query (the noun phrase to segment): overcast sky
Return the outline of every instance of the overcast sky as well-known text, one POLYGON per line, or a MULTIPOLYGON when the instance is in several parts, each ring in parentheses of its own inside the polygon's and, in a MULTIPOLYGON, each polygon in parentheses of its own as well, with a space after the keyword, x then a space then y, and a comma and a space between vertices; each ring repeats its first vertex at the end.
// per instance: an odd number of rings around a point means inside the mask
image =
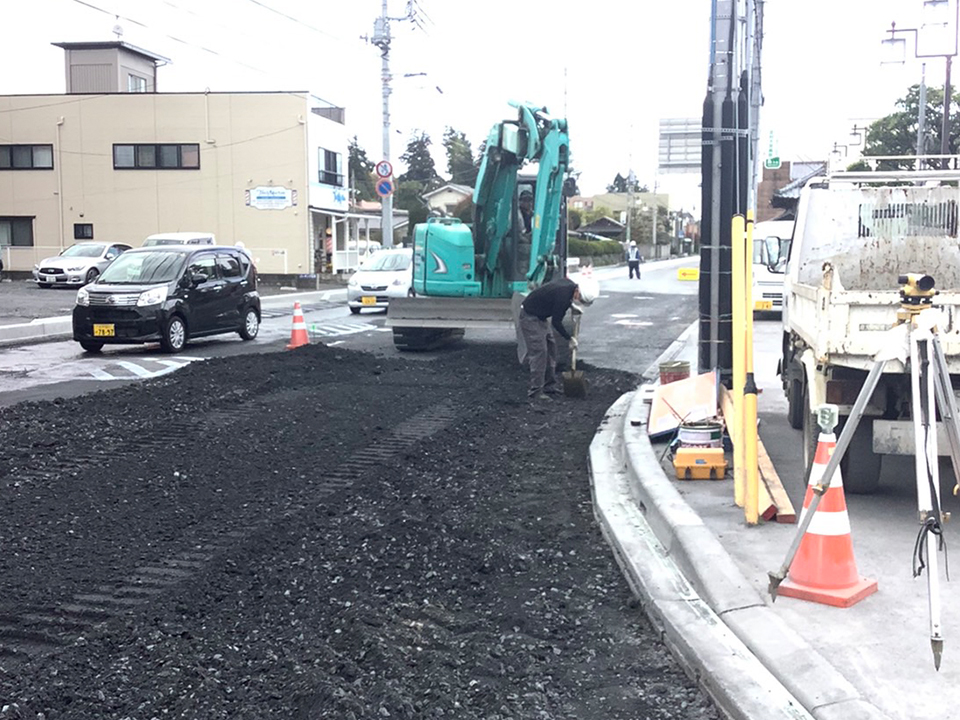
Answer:
MULTIPOLYGON (((695 177, 656 176, 658 121, 670 117, 699 117, 705 93, 709 54, 711 0, 591 0, 419 0, 421 28, 410 22, 392 21, 391 69, 393 74, 391 157, 398 158, 415 128, 427 131, 433 140, 439 172, 447 171, 440 141, 447 124, 466 133, 475 150, 494 122, 511 115, 508 100, 530 100, 568 118, 574 162, 584 194, 601 193, 616 173, 633 168, 640 182, 672 191, 675 205, 699 205, 695 177)), ((64 92, 63 51, 49 43, 117 39, 112 28, 122 26, 124 41, 173 59, 158 72, 162 92, 193 91, 307 90, 347 109, 348 124, 371 159, 380 159, 382 142, 380 54, 360 36, 371 34, 382 0, 33 0, 29 2, 0 1, 0 24, 6 29, 0 48, 0 94, 64 92)), ((881 40, 893 19, 902 28, 919 24, 922 0, 768 0, 765 4, 761 146, 773 130, 780 155, 785 160, 824 159, 835 143, 848 144, 851 126, 888 114, 909 85, 919 81, 921 64, 910 47, 905 65, 881 65, 881 40)), ((944 58, 930 58, 927 67, 927 84, 943 86, 944 58)), ((403 16, 407 0, 389 0, 390 15, 403 16)))

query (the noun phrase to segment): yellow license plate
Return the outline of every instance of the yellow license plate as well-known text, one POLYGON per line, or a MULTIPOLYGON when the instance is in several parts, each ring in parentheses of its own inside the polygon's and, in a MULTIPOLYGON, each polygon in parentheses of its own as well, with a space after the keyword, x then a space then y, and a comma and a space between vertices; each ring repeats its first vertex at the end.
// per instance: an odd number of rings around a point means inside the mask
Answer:
POLYGON ((365 296, 361 298, 361 305, 376 305, 376 298, 369 296, 365 296))
POLYGON ((113 337, 115 334, 115 328, 114 324, 93 324, 93 335, 96 337, 113 337))
POLYGON ((772 310, 773 305, 772 301, 767 301, 755 301, 755 310, 763 311, 767 311, 772 310))

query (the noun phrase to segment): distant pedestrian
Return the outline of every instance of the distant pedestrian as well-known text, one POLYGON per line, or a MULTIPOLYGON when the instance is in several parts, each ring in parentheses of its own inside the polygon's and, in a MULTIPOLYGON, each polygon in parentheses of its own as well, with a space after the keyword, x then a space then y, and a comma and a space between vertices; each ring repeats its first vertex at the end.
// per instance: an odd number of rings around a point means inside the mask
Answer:
POLYGON ((571 350, 577 346, 577 339, 570 336, 561 322, 574 301, 586 305, 591 304, 599 294, 599 286, 596 280, 588 276, 581 276, 577 283, 565 277, 554 280, 533 290, 521 303, 518 325, 519 358, 522 363, 525 359, 529 364, 530 372, 528 395, 530 401, 549 400, 551 395, 559 395, 563 392, 556 378, 556 343, 554 337, 554 331, 569 342, 571 350))
POLYGON ((641 276, 639 267, 641 262, 641 257, 639 248, 637 246, 635 241, 631 241, 627 250, 627 259, 629 271, 629 279, 633 279, 635 272, 636 279, 640 279, 641 276))

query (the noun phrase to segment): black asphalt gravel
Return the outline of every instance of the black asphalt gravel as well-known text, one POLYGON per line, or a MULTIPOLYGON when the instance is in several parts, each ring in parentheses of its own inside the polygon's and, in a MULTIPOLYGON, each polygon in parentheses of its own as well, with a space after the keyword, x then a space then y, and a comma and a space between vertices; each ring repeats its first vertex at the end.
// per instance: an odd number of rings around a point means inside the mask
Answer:
POLYGON ((314 344, 294 351, 201 361, 161 379, 72 399, 18 405, 0 410, 0 719, 268 718, 716 719, 719 713, 677 665, 635 602, 593 518, 587 463, 588 445, 608 406, 638 383, 635 375, 586 366, 588 397, 527 404, 514 347, 462 345, 427 361, 392 360, 314 344))

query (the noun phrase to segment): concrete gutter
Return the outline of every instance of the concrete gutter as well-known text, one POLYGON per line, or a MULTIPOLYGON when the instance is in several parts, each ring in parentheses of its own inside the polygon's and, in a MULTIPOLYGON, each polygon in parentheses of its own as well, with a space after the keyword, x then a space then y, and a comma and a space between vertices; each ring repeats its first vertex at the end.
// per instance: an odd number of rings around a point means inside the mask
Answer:
MULTIPOLYGON (((0 326, 0 346, 59 340, 72 337, 72 317, 68 315, 55 317, 38 319, 23 323, 0 326)), ((292 312, 293 302, 307 303, 313 301, 337 301, 346 297, 346 288, 339 289, 293 292, 280 295, 261 296, 261 305, 263 309, 277 310, 287 306, 292 312)))
MULTIPOLYGON (((727 715, 735 720, 790 718, 815 718, 819 720, 890 720, 766 604, 712 532, 684 500, 664 472, 646 431, 649 408, 641 391, 626 394, 611 407, 591 443, 589 458, 595 515, 633 591, 675 655, 727 715)), ((645 378, 657 377, 659 363, 676 358, 695 331, 696 322, 643 374, 645 378)))

